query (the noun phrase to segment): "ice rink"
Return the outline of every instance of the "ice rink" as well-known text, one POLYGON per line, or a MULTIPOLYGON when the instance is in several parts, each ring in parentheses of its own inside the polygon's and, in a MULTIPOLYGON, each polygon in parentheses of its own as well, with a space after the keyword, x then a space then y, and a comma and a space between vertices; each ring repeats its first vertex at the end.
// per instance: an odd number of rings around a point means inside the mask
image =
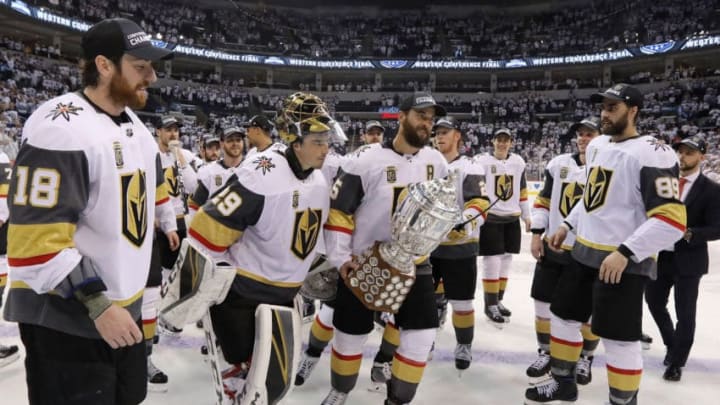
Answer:
MULTIPOLYGON (((533 307, 529 294, 534 261, 529 253, 529 234, 524 234, 522 253, 515 257, 505 300, 506 306, 513 311, 511 322, 501 331, 487 323, 482 312, 482 290, 478 290, 476 305, 476 326, 472 366, 459 377, 453 362, 454 334, 450 321, 438 334, 435 355, 427 367, 414 404, 470 405, 475 404, 522 404, 527 383, 525 369, 534 360, 536 349, 533 307)), ((676 384, 662 380, 664 348, 656 327, 646 309, 643 329, 655 340, 650 350, 644 352, 644 369, 639 398, 642 404, 689 404, 708 405, 720 403, 720 328, 717 321, 720 308, 720 243, 711 244, 711 273, 703 278, 698 305, 698 321, 695 344, 681 381, 676 384)), ((155 364, 169 375, 170 380, 168 393, 149 393, 144 405, 213 405, 213 395, 209 367, 203 362, 199 349, 203 339, 199 329, 189 325, 180 337, 162 337, 153 357, 155 364)), ((330 388, 330 356, 326 352, 306 385, 292 391, 283 403, 290 405, 319 405, 330 388)), ((0 405, 27 404, 23 362, 18 361, 0 370, 0 405)), ((369 370, 380 339, 380 333, 373 333, 366 346, 360 378, 347 403, 367 405, 383 403, 384 395, 369 392, 369 370)), ((602 344, 598 349, 593 367, 593 382, 588 386, 580 387, 580 397, 576 404, 603 404, 607 399, 607 383, 602 344)), ((16 326, 0 320, 0 343, 20 345, 16 326)), ((306 341, 310 325, 306 324, 303 331, 303 340, 306 341)))

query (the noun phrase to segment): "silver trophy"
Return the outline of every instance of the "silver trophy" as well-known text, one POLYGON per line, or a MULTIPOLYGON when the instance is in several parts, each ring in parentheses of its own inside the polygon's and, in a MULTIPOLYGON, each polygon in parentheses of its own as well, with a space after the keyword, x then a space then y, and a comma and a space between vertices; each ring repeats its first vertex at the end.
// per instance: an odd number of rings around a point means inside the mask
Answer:
POLYGON ((461 219, 461 212, 457 202, 457 173, 452 171, 446 179, 437 179, 410 185, 404 194, 392 219, 391 236, 392 240, 388 242, 377 242, 358 257, 359 268, 348 273, 346 283, 355 296, 369 309, 394 313, 398 311, 415 280, 415 260, 427 256, 444 240, 448 233, 461 219))

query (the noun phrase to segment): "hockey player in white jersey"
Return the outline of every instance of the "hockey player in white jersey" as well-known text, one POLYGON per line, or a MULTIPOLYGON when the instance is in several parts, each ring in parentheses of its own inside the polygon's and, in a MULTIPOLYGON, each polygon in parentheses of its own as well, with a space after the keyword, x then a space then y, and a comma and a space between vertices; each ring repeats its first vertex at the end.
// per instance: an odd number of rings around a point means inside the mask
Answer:
MULTIPOLYGON (((8 157, 4 152, 0 151, 0 308, 2 305, 2 298, 7 282, 7 259, 6 255, 7 249, 7 220, 9 215, 7 199, 11 169, 10 161, 8 157)), ((0 368, 19 359, 19 349, 17 345, 12 345, 8 346, 0 344, 0 368)))
POLYGON ((10 183, 8 250, 11 283, 4 313, 6 320, 18 323, 26 355, 25 366, 29 403, 33 405, 48 404, 139 404, 145 399, 147 387, 145 349, 140 328, 141 298, 148 276, 156 210, 169 203, 160 165, 157 146, 147 128, 131 109, 141 109, 147 100, 147 89, 157 78, 151 62, 170 56, 169 51, 153 46, 149 35, 127 18, 106 19, 92 26, 82 37, 82 90, 57 97, 39 106, 24 125, 23 142, 10 183))
MULTIPOLYGON (((551 331, 554 339, 551 348, 551 357, 570 362, 578 358, 582 347, 578 323, 592 319, 592 332, 600 337, 605 348, 610 405, 637 405, 643 362, 640 344, 644 287, 647 280, 656 276, 655 254, 681 238, 686 230, 686 210, 679 200, 678 183, 679 168, 677 156, 670 147, 650 136, 638 134, 637 121, 643 105, 643 95, 636 87, 619 83, 604 92, 593 95, 591 101, 601 103, 601 128, 604 135, 592 140, 586 151, 587 180, 581 203, 577 204, 551 237, 549 246, 560 251, 570 229, 576 236, 571 255, 579 263, 575 277, 564 278, 557 288, 563 291, 551 304, 551 331)), ((574 402, 578 395, 574 375, 567 375, 551 360, 552 379, 526 391, 526 403, 550 403, 561 400, 574 402)))
POLYGON ((231 291, 222 303, 211 307, 212 323, 225 359, 235 369, 225 373, 226 394, 233 396, 242 392, 239 404, 249 404, 256 392, 268 403, 275 403, 283 397, 292 384, 298 353, 294 352, 295 341, 299 343, 299 330, 293 330, 293 323, 281 322, 270 330, 257 329, 256 315, 272 304, 274 314, 281 308, 292 311, 293 301, 323 240, 322 229, 329 213, 329 189, 320 169, 327 154, 330 140, 334 134, 332 120, 322 100, 311 94, 302 93, 286 98, 282 114, 281 133, 290 145, 286 151, 269 150, 253 155, 253 165, 242 164, 225 187, 218 191, 197 213, 191 222, 189 234, 214 256, 228 262, 238 269, 231 291), (257 359, 255 341, 268 345, 271 339, 278 353, 287 354, 269 359, 257 359), (253 369, 267 369, 267 375, 255 375, 253 369), (264 395, 258 385, 266 387, 264 395))
MULTIPOLYGON (((308 346, 303 355, 295 381, 295 385, 302 385, 309 377, 325 349, 332 339, 334 331, 332 322, 334 311, 334 300, 322 302, 319 310, 312 323, 308 340, 308 346)), ((381 370, 389 370, 389 362, 398 343, 397 338, 397 329, 388 330, 384 333, 380 352, 390 353, 388 361, 381 361, 376 358, 371 376, 373 381, 382 379, 381 383, 384 385, 385 381, 390 378, 389 373, 382 373, 381 370)), ((331 187, 343 163, 351 158, 354 154, 342 156, 330 152, 326 158, 322 170, 331 187)), ((370 120, 366 125, 366 131, 364 137, 365 144, 370 145, 383 142, 384 127, 377 120, 370 120)))
POLYGON ((221 159, 208 164, 200 168, 197 174, 198 184, 194 193, 188 200, 189 214, 189 220, 197 211, 215 192, 225 185, 230 177, 234 174, 235 170, 243 161, 244 141, 244 131, 237 127, 229 127, 224 130, 219 140, 223 154, 221 159))
POLYGON ((484 222, 489 201, 485 193, 485 177, 484 168, 473 159, 458 153, 464 138, 459 122, 451 117, 442 117, 434 124, 435 143, 437 150, 441 152, 447 161, 450 169, 459 171, 458 204, 462 206, 463 220, 473 220, 467 223, 460 229, 451 231, 446 241, 442 242, 431 254, 430 258, 436 290, 441 282, 443 287, 442 301, 452 306, 452 321, 457 343, 454 351, 455 359, 455 367, 459 370, 467 370, 472 360, 471 349, 474 336, 474 308, 473 303, 477 279, 477 259, 479 230, 484 222))
POLYGON ((480 232, 479 255, 483 257, 483 283, 485 314, 493 325, 501 329, 512 314, 502 303, 507 285, 513 254, 519 254, 521 238, 520 218, 525 224, 525 231, 530 232, 530 211, 527 199, 527 186, 525 174, 525 161, 518 155, 511 152, 514 136, 511 130, 504 128, 495 131, 493 138, 493 153, 476 156, 476 161, 485 168, 486 186, 492 207, 480 232))
MULTIPOLYGON (((353 258, 378 241, 388 241, 391 236, 390 224, 392 216, 402 192, 409 184, 446 176, 448 172, 445 160, 439 152, 426 146, 430 138, 434 117, 446 114, 429 93, 417 92, 401 102, 398 133, 390 145, 372 144, 358 149, 342 168, 333 186, 330 216, 325 228, 327 254, 331 264, 338 268, 343 278, 349 269, 358 267, 353 258)), ((416 271, 416 280, 395 317, 396 322, 400 329, 400 343, 392 361, 392 377, 389 382, 386 404, 404 404, 412 400, 420 382, 438 324, 431 270, 427 258, 420 258, 416 271)), ((373 328, 373 312, 360 302, 343 282, 339 282, 333 319, 335 334, 332 346, 331 371, 332 388, 322 403, 326 405, 343 404, 356 383, 361 363, 363 345, 373 328)))
POLYGON ((246 160, 251 164, 252 158, 256 153, 265 152, 271 150, 283 151, 287 148, 285 144, 277 142, 273 143, 272 134, 275 130, 275 124, 266 116, 261 114, 252 117, 244 126, 247 132, 246 133, 250 148, 248 150, 246 154, 246 160))
POLYGON ((201 140, 199 147, 199 156, 203 161, 205 165, 216 161, 221 158, 222 145, 221 144, 221 139, 217 136, 213 134, 209 134, 204 136, 201 140))
MULTIPOLYGON (((569 131, 576 135, 577 152, 560 155, 552 159, 546 167, 543 188, 535 200, 532 212, 532 232, 531 253, 537 261, 533 278, 531 293, 535 308, 535 330, 538 343, 538 357, 527 369, 526 373, 532 383, 546 379, 550 369, 550 350, 552 345, 550 323, 551 314, 550 309, 554 295, 564 293, 556 288, 562 277, 572 276, 576 263, 569 254, 575 239, 570 234, 562 247, 562 252, 558 253, 547 247, 547 239, 542 239, 543 235, 552 235, 572 209, 581 199, 586 179, 585 165, 587 144, 599 134, 599 118, 589 117, 572 125, 569 131)), ((582 339, 582 351, 579 359, 569 362, 559 359, 554 360, 555 366, 575 369, 577 382, 583 386, 591 382, 591 369, 594 351, 599 343, 599 338, 591 333, 590 324, 586 321, 576 326, 581 327, 582 339)))

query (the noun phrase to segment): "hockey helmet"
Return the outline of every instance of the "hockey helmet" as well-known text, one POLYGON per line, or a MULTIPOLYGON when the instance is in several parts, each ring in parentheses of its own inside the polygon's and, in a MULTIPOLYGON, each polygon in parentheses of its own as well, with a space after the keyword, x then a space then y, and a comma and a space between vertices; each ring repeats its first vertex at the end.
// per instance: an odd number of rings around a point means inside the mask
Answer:
POLYGON ((279 112, 276 120, 278 132, 283 141, 289 144, 308 134, 329 133, 332 142, 345 142, 347 139, 340 125, 331 116, 325 103, 317 96, 309 93, 299 92, 295 92, 284 99, 282 108, 279 112))

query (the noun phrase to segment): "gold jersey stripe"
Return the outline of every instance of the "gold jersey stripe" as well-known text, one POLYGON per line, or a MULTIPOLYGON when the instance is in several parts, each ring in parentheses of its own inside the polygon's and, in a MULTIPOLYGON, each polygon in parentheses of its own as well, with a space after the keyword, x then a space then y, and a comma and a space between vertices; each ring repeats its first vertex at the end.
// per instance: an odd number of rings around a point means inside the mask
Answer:
POLYGON ((73 235, 76 229, 76 224, 65 222, 59 223, 37 224, 19 224, 11 223, 8 228, 8 239, 7 254, 9 262, 13 265, 23 266, 39 264, 43 263, 51 259, 55 255, 64 249, 74 247, 73 235))
POLYGON ((289 282, 273 281, 251 272, 241 269, 236 270, 237 275, 259 282, 263 284, 270 285, 275 287, 288 288, 298 288, 302 286, 303 282, 289 282))
POLYGON ((194 217, 190 225, 190 233, 208 248, 214 251, 223 251, 226 249, 241 237, 242 232, 231 228, 224 225, 208 215, 203 209, 200 209, 194 217))
POLYGON ((330 209, 328 218, 326 226, 334 228, 341 228, 347 230, 351 232, 354 231, 355 225, 353 216, 336 209, 330 209))

